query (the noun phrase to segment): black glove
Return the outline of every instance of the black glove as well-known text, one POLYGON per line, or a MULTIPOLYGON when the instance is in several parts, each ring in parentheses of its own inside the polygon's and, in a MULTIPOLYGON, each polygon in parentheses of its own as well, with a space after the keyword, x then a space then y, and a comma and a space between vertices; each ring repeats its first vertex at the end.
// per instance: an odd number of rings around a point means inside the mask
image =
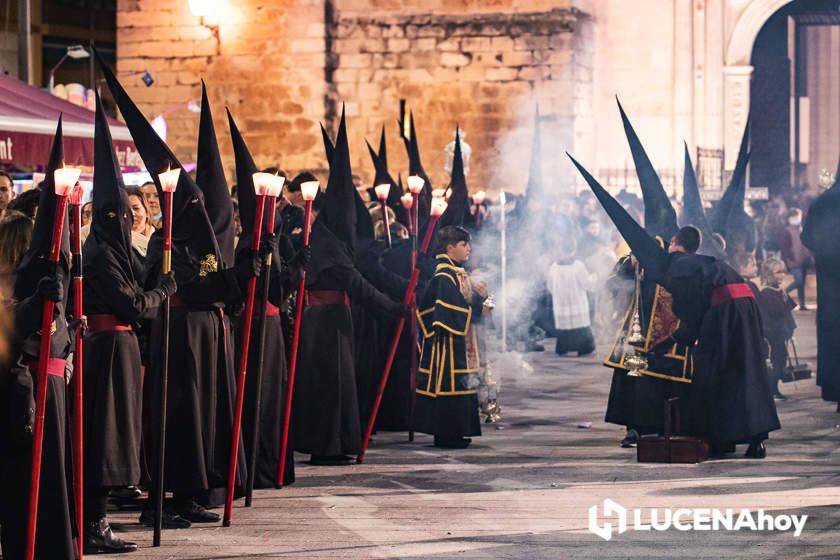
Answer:
POLYGON ((263 262, 268 256, 272 254, 277 247, 279 239, 277 235, 273 233, 267 234, 262 237, 259 248, 259 254, 263 262))
POLYGON ((63 300, 63 287, 59 278, 55 276, 47 276, 40 280, 37 286, 37 292, 43 301, 48 301, 59 302, 63 300))
POLYGON ((262 260, 258 251, 250 250, 236 264, 233 268, 234 275, 239 283, 243 285, 251 278, 260 276, 262 265, 262 260))
POLYGON ((287 263, 291 261, 295 256, 296 251, 292 240, 290 236, 286 235, 280 236, 278 246, 280 255, 287 263))
POLYGON ((177 284, 175 280, 173 272, 168 272, 170 273, 162 274, 159 276, 157 289, 159 289, 163 292, 165 296, 172 296, 177 290, 177 284))
POLYGON ((295 268, 305 268, 311 259, 311 249, 308 247, 304 247, 299 250, 289 262, 289 266, 295 268))

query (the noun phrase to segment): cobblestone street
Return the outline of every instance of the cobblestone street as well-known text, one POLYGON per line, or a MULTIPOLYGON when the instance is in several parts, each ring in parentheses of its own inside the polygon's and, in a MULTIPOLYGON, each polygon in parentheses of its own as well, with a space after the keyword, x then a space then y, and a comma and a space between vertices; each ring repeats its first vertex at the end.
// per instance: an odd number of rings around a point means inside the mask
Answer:
MULTIPOLYGON (((123 536, 139 542, 142 550, 126 557, 137 559, 322 558, 787 558, 840 558, 840 416, 830 404, 821 401, 813 379, 784 385, 789 400, 778 405, 783 430, 771 434, 765 461, 743 459, 744 445, 732 456, 695 465, 637 464, 634 451, 617 446, 624 429, 602 422, 610 377, 597 358, 559 358, 550 351, 528 355, 534 371, 503 372, 503 421, 498 425, 485 425, 485 434, 465 451, 446 451, 431 447, 431 438, 420 434, 414 443, 407 443, 405 434, 378 434, 363 464, 349 467, 314 467, 298 462, 297 483, 282 490, 257 490, 252 509, 236 503, 232 528, 210 526, 164 532, 162 548, 151 548, 151 533, 136 522, 136 513, 112 512, 111 517, 123 536), (627 508, 739 508, 809 516, 802 536, 795 538, 792 531, 639 532, 631 530, 606 541, 588 531, 588 509, 608 497, 627 508), (577 426, 591 421, 590 429, 577 426)), ((814 365, 814 312, 797 314, 801 357, 814 365)))

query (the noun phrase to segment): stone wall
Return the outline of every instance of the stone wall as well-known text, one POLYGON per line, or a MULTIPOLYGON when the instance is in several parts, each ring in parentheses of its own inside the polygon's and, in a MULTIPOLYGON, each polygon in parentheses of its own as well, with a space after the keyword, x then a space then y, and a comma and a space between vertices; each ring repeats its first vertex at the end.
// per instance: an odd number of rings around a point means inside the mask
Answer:
MULTIPOLYGON (((325 167, 317 121, 323 121, 334 135, 342 101, 346 104, 354 169, 369 180, 373 173, 362 138, 376 142, 381 125, 386 125, 393 174, 407 168, 396 125, 400 99, 406 99, 414 111, 424 164, 435 183, 445 182, 443 149, 460 123, 474 151, 470 187, 495 190, 501 182, 513 190, 524 188, 535 102, 546 117, 544 128, 555 149, 572 149, 591 113, 591 47, 578 44, 588 21, 583 13, 571 8, 550 8, 563 2, 508 0, 243 0, 222 10, 216 22, 191 16, 185 0, 118 0, 118 71, 150 70, 157 81, 150 89, 128 79, 126 85, 149 117, 166 110, 172 148, 188 161, 195 155, 197 116, 185 110, 185 101, 198 98, 201 77, 206 80, 224 155, 229 155, 223 106, 230 106, 260 166, 278 163, 288 171, 325 167)), ((548 162, 545 171, 550 174, 557 161, 548 162)))

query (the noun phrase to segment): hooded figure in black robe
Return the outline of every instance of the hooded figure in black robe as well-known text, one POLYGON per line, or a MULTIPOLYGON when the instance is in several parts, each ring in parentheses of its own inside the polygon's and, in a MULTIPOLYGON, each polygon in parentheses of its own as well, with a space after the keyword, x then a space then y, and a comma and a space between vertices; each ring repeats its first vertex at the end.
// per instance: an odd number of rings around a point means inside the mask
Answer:
POLYGON ((838 412, 840 412, 840 334, 840 246, 837 242, 837 234, 840 229, 840 167, 839 165, 834 185, 819 196, 811 205, 805 219, 801 236, 802 243, 814 253, 817 281, 817 373, 816 382, 821 388, 822 400, 838 403, 838 412))
POLYGON ((13 293, 14 336, 9 361, 3 368, 3 428, 0 432, 0 525, 2 529, 2 551, 4 560, 22 560, 25 555, 27 529, 35 402, 37 391, 37 366, 40 350, 42 306, 47 299, 55 302, 54 318, 48 369, 35 554, 38 560, 73 560, 76 556, 75 532, 67 423, 67 384, 72 373, 73 328, 68 327, 65 315, 69 285, 70 259, 69 229, 66 213, 58 265, 49 262, 54 216, 57 199, 54 188, 54 171, 63 165, 62 125, 59 119, 44 182, 40 186, 39 206, 29 247, 16 272, 13 293))
MULTIPOLYGON (((284 416, 283 407, 288 376, 284 327, 280 310, 294 286, 299 282, 300 265, 305 262, 304 253, 285 262, 276 244, 263 233, 262 246, 271 248, 269 289, 265 321, 266 341, 263 357, 262 380, 259 390, 260 412, 256 465, 254 475, 254 488, 274 488, 277 484, 277 474, 284 416)), ((257 201, 252 175, 258 171, 246 144, 229 111, 228 116, 235 159, 240 219, 243 228, 236 247, 236 258, 250 258, 252 248, 253 224, 257 201)), ((265 279, 263 274, 257 281, 254 314, 252 322, 243 416, 243 435, 249 457, 255 450, 250 448, 254 435, 254 411, 257 398, 257 361, 260 333, 258 320, 260 300, 265 279)), ((293 445, 288 445, 283 485, 294 483, 293 445)), ((282 228, 280 213, 275 216, 274 231, 279 232, 282 228)), ((268 206, 271 202, 267 201, 263 219, 268 221, 268 206)))
POLYGON ((750 156, 748 149, 750 125, 748 120, 743 133, 735 168, 732 175, 731 180, 723 195, 713 209, 710 216, 710 225, 714 231, 722 235, 726 241, 726 253, 730 260, 737 254, 742 252, 753 253, 756 247, 756 239, 755 222, 745 211, 746 180, 747 168, 750 156))
POLYGON ((763 442, 769 432, 780 427, 772 394, 773 390, 766 372, 761 317, 751 289, 731 267, 713 257, 677 252, 667 253, 652 236, 645 232, 591 175, 572 157, 574 163, 628 244, 649 278, 666 288, 673 298, 672 309, 680 321, 679 327, 671 336, 671 341, 691 347, 695 367, 691 386, 690 433, 707 438, 713 450, 726 450, 734 444, 748 442, 747 457, 763 458, 766 452, 763 442))
POLYGON ((684 142, 684 169, 683 192, 683 204, 680 226, 692 225, 700 231, 702 239, 698 253, 724 260, 728 257, 713 237, 713 230, 704 208, 702 198, 698 186, 696 174, 691 160, 687 144, 684 142))
POLYGON ((306 293, 301 325, 298 360, 294 392, 294 444, 297 451, 311 454, 314 464, 346 463, 361 450, 361 431, 354 359, 354 337, 350 306, 351 299, 393 315, 404 313, 404 306, 389 299, 368 283, 354 266, 354 254, 356 234, 356 191, 352 181, 345 120, 342 114, 326 193, 321 201, 311 234, 311 259, 306 268, 306 293))
MULTIPOLYGON (((165 526, 184 527, 184 520, 195 522, 216 522, 220 517, 195 503, 209 498, 207 490, 223 488, 226 484, 232 424, 232 408, 235 389, 229 323, 225 314, 225 304, 242 301, 242 288, 249 277, 259 273, 260 259, 256 252, 243 265, 230 268, 233 258, 233 222, 232 207, 228 209, 220 192, 208 187, 208 209, 214 212, 212 223, 203 203, 204 195, 188 174, 181 171, 173 198, 172 247, 172 269, 180 290, 171 302, 165 477, 165 489, 174 492, 174 512, 166 512, 165 526)), ((158 175, 170 167, 180 167, 178 160, 157 134, 124 90, 108 67, 102 62, 103 73, 147 169, 155 182, 160 199, 164 199, 158 175)), ((150 341, 150 365, 146 373, 144 388, 144 445, 150 466, 154 466, 158 447, 159 418, 161 325, 159 320, 153 325, 150 341)), ((146 267, 145 287, 156 286, 163 260, 163 230, 157 230, 150 239, 146 267)), ((240 452, 237 481, 241 483, 245 475, 244 455, 240 452)), ((147 509, 141 518, 144 523, 152 524, 152 511, 147 509)))
POLYGON ((94 148, 93 208, 90 234, 84 244, 83 255, 85 264, 84 305, 89 324, 86 337, 84 389, 85 547, 86 552, 123 552, 137 549, 136 545, 113 537, 105 517, 108 488, 139 484, 141 475, 140 450, 142 426, 142 390, 140 349, 134 328, 139 320, 154 318, 166 296, 174 294, 176 287, 171 275, 163 276, 158 288, 144 291, 133 274, 131 238, 132 214, 119 166, 114 152, 107 120, 97 94, 94 148))
MULTIPOLYGON (((659 354, 649 354, 650 350, 669 338, 679 322, 672 311, 672 295, 642 271, 638 271, 640 275, 638 305, 635 297, 630 301, 620 330, 604 365, 614 368, 605 418, 607 422, 627 426, 628 432, 621 445, 625 447, 632 446, 639 435, 650 433, 662 433, 664 429, 664 402, 671 397, 681 397, 686 405, 692 374, 691 364, 686 346, 678 344, 659 354), (630 377, 625 362, 628 351, 626 340, 630 334, 636 312, 645 342, 633 351, 645 353, 648 363, 640 372, 640 377, 630 377)), ((644 205, 645 231, 665 244, 678 231, 676 214, 657 174, 636 132, 619 101, 618 106, 640 183, 644 205)), ((609 281, 612 292, 618 294, 624 284, 634 290, 636 270, 629 257, 625 257, 617 264, 614 276, 609 281)), ((687 413, 686 407, 682 406, 684 418, 687 413)))

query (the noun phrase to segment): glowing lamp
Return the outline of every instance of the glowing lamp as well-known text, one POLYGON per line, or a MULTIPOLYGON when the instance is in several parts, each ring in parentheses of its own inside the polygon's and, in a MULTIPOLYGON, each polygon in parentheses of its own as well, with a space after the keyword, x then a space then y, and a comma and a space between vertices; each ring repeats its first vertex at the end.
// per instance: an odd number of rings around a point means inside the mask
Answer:
POLYGON ((305 201, 313 201, 318 193, 320 186, 319 181, 308 181, 301 184, 301 195, 305 201))
POLYGON ((438 217, 442 215, 445 211, 448 205, 445 199, 441 198, 433 198, 431 205, 431 216, 438 217))
POLYGON ((374 188, 377 197, 381 202, 387 199, 391 186, 390 184, 382 184, 374 186, 374 188))
POLYGON ((252 175, 255 192, 257 196, 263 196, 268 195, 272 187, 272 183, 274 179, 274 175, 270 173, 259 172, 252 175))
POLYGON ((485 202, 486 195, 485 191, 477 191, 473 196, 473 201, 475 205, 481 205, 485 202))
POLYGON ((412 194, 419 194, 422 190, 424 186, 425 182, 423 178, 419 176, 414 175, 407 177, 407 182, 409 190, 412 194))
POLYGON ((269 189, 267 193, 268 196, 276 198, 276 197, 280 196, 283 187, 285 183, 285 177, 274 174, 269 184, 269 189))
POLYGON ((68 196, 76 183, 77 182, 81 172, 80 168, 65 167, 54 170, 54 182, 55 194, 58 196, 68 196))
POLYGON ((439 189, 433 189, 432 192, 432 197, 436 199, 441 199, 445 197, 446 191, 445 189, 439 189))
POLYGON ((406 194, 402 195, 400 199, 403 207, 406 209, 411 209, 413 204, 413 197, 411 193, 404 193, 406 194))
POLYGON ((158 178, 163 192, 174 192, 176 189, 181 169, 179 168, 172 168, 158 175, 158 178))

